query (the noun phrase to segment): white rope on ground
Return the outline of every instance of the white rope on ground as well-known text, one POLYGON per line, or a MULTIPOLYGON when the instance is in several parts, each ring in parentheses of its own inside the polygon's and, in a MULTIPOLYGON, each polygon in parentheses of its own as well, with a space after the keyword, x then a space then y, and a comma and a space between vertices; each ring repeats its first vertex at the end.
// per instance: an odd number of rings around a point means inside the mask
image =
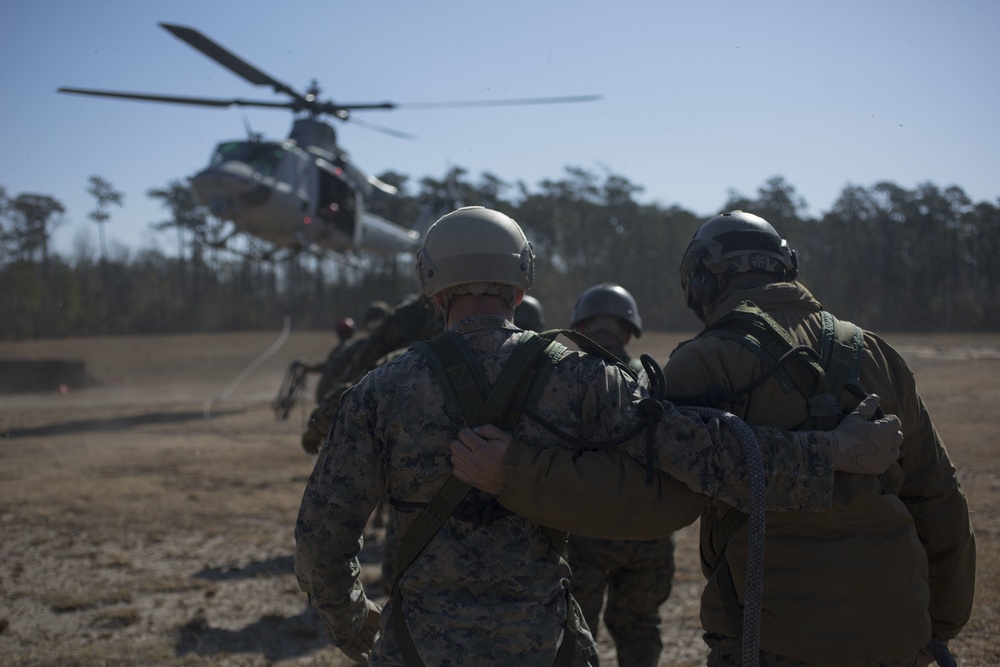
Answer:
POLYGON ((291 327, 291 319, 289 315, 285 315, 283 329, 277 340, 266 350, 255 358, 252 362, 246 366, 222 393, 206 400, 203 405, 203 415, 206 423, 212 432, 227 439, 234 440, 229 434, 225 433, 214 427, 211 414, 214 404, 227 399, 250 374, 256 370, 259 366, 282 348, 290 335, 291 327))

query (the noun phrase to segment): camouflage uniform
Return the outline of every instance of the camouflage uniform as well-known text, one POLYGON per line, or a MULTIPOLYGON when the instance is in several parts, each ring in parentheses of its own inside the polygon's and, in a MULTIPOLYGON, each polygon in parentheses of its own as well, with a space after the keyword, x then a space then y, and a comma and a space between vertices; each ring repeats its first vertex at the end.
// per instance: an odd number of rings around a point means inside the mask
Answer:
MULTIPOLYGON (((365 524, 385 488, 393 501, 391 520, 398 535, 404 535, 418 513, 404 508, 428 503, 451 474, 449 444, 465 421, 446 417, 443 394, 425 358, 414 350, 370 372, 346 395, 307 484, 297 519, 295 565, 298 582, 322 617, 326 633, 338 647, 353 641, 368 614, 357 560, 365 524)), ((482 526, 452 516, 399 581, 407 625, 425 665, 552 665, 567 617, 569 568, 539 525, 516 515, 505 514, 482 526)), ((744 508, 748 499, 740 445, 728 430, 684 415, 667 403, 664 418, 656 424, 654 463, 677 477, 654 474, 651 485, 631 484, 624 503, 655 514, 658 520, 644 527, 651 537, 661 537, 697 519, 708 499, 693 490, 710 492, 744 508)), ((616 367, 579 353, 568 353, 553 370, 534 408, 540 418, 572 437, 598 443, 633 432, 620 448, 644 460, 648 444, 644 433, 633 428, 640 422, 637 404, 645 392, 616 367)), ((829 506, 832 480, 832 442, 822 433, 786 433, 760 432, 766 470, 773 480, 768 493, 769 505, 815 509, 829 506)), ((522 333, 499 317, 479 317, 461 321, 453 327, 476 353, 488 378, 495 382, 522 333)), ((371 651, 371 665, 403 665, 393 619, 398 612, 390 600, 381 615, 381 632, 371 651)), ((540 422, 522 416, 515 430, 516 437, 562 444, 525 461, 538 464, 551 451, 572 453, 579 445, 554 439, 540 422)), ((593 665, 597 649, 587 629, 576 636, 573 665, 593 665)), ((606 497, 621 496, 621 489, 594 488, 574 499, 577 508, 604 507, 606 497)))
POLYGON ((302 446, 309 454, 315 454, 326 435, 344 392, 353 385, 366 373, 415 342, 431 338, 443 330, 443 320, 428 299, 420 296, 408 297, 389 309, 381 323, 367 336, 349 342, 329 359, 317 389, 317 405, 302 436, 302 446))
MULTIPOLYGON (((860 387, 879 396, 884 411, 900 416, 904 437, 898 461, 890 466, 891 490, 866 475, 836 474, 834 506, 823 514, 790 512, 768 514, 760 644, 771 665, 911 665, 917 652, 933 636, 944 641, 957 635, 970 616, 975 585, 975 544, 966 500, 948 455, 919 396, 910 369, 897 352, 875 335, 865 331, 860 367, 860 387)), ((740 342, 716 337, 699 337, 679 346, 664 368, 670 394, 725 396, 761 378, 766 366, 740 342)), ((750 300, 788 330, 798 343, 818 348, 822 335, 821 304, 799 282, 775 282, 734 291, 706 310, 706 321, 713 324, 744 300, 750 300)), ((746 395, 718 405, 752 424, 794 428, 808 416, 807 398, 797 391, 786 392, 774 376, 746 395)), ((741 653, 728 620, 719 586, 710 580, 702 594, 701 619, 712 654, 710 665, 739 665, 741 653)), ((701 555, 704 574, 710 575, 719 552, 719 526, 733 508, 714 502, 701 522, 701 555)), ((745 586, 748 529, 745 525, 734 532, 725 551, 741 605, 745 586)))
POLYGON ((341 342, 332 349, 324 363, 318 365, 312 370, 318 370, 322 373, 315 392, 316 403, 321 403, 324 397, 328 393, 348 358, 361 349, 366 342, 366 338, 351 338, 341 342))
POLYGON ((604 622, 615 643, 618 665, 622 667, 655 667, 659 662, 662 646, 659 609, 671 593, 674 570, 674 542, 672 536, 648 541, 587 538, 571 534, 568 545, 569 561, 572 568, 572 592, 596 638, 602 606, 604 606, 604 622))
MULTIPOLYGON (((570 535, 568 542, 568 559, 572 569, 572 591, 596 639, 598 635, 602 606, 604 610, 604 622, 615 643, 619 667, 657 667, 662 650, 660 607, 670 596, 675 567, 674 558, 675 547, 672 535, 652 540, 614 540, 570 535)), ((638 360, 632 360, 623 346, 608 346, 607 350, 635 370, 642 370, 638 360)))

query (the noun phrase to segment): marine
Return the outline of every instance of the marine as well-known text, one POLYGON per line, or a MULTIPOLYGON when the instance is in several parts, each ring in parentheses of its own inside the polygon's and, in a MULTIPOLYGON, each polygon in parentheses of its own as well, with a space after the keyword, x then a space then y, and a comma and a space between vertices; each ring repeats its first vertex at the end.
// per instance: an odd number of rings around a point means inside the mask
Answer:
MULTIPOLYGON (((670 596, 675 568, 674 557, 675 547, 672 535, 652 540, 616 540, 570 535, 568 541, 568 558, 573 574, 571 589, 594 635, 598 637, 603 608, 603 621, 614 641, 619 667, 657 667, 662 651, 660 607, 670 596)), ((628 353, 627 346, 632 339, 642 336, 642 320, 635 297, 620 284, 605 282, 588 287, 576 300, 571 318, 570 328, 588 337, 635 371, 643 370, 640 362, 628 353)))
MULTIPOLYGON (((713 217, 697 228, 682 258, 679 274, 688 305, 706 326, 699 336, 678 346, 663 369, 667 386, 674 399, 711 405, 733 413, 751 424, 793 429, 835 423, 868 392, 879 394, 881 407, 901 417, 904 436, 899 458, 880 479, 839 473, 835 478, 833 507, 825 513, 777 512, 767 515, 760 646, 768 663, 800 665, 909 665, 932 639, 943 644, 957 635, 970 617, 975 586, 975 544, 968 504, 947 451, 918 392, 912 371, 897 351, 878 335, 832 316, 797 278, 798 255, 764 218, 739 210, 713 217)), ((701 618, 713 665, 737 665, 741 652, 738 636, 739 614, 732 616, 731 589, 742 606, 747 558, 748 526, 729 527, 739 514, 730 506, 713 501, 701 521, 700 558, 708 582, 702 595, 701 618)), ((922 665, 931 660, 928 652, 922 652, 922 665)))

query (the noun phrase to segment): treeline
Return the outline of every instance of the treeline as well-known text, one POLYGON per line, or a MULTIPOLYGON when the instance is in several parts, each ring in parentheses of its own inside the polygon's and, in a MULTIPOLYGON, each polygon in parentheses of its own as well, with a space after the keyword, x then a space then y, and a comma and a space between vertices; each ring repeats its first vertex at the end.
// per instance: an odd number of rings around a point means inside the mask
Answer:
MULTIPOLYGON (((180 181, 149 192, 171 215, 157 226, 177 231, 177 255, 150 249, 107 256, 103 234, 111 205, 121 204, 109 182, 91 178, 97 208, 88 216, 102 226, 100 257, 83 247, 71 258, 48 252, 51 235, 64 210, 58 199, 42 194, 0 195, 0 339, 279 328, 287 315, 296 329, 331 329, 341 316, 360 317, 371 300, 393 302, 417 290, 410 256, 356 258, 352 261, 268 252, 251 240, 244 240, 238 254, 211 242, 221 229, 180 181)), ((800 254, 800 277, 827 308, 866 327, 884 331, 1000 331, 1000 210, 996 202, 973 202, 959 187, 940 188, 928 182, 911 191, 888 182, 846 188, 830 209, 818 218, 805 217, 806 204, 782 177, 767 180, 753 197, 732 191, 720 210, 739 208, 766 217, 800 254)), ((459 168, 440 181, 425 177, 411 195, 407 177, 391 172, 379 177, 400 187, 401 198, 373 205, 374 212, 392 220, 413 220, 424 201, 445 192, 460 203, 485 205, 508 212, 521 223, 537 251, 537 284, 532 293, 543 302, 548 327, 566 326, 577 295, 593 283, 610 281, 622 284, 635 295, 648 330, 694 330, 699 324, 686 308, 679 288, 678 265, 688 239, 702 219, 684 208, 637 202, 642 188, 617 175, 569 167, 561 179, 543 181, 533 188, 485 174, 473 181, 459 168)))

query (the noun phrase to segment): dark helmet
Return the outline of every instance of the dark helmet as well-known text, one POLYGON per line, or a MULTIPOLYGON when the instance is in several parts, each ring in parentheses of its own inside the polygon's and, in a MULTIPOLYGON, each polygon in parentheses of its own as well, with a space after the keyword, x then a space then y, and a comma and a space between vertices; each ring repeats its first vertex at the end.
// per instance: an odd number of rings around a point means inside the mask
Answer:
POLYGON ((336 329, 338 336, 342 341, 351 338, 354 332, 355 326, 354 320, 348 316, 339 320, 336 325, 336 329))
POLYGON ((617 318, 625 322, 637 338, 641 336, 642 330, 642 323, 635 300, 627 290, 619 285, 612 283, 603 283, 591 287, 584 291, 576 302, 570 327, 575 329, 583 321, 602 316, 617 318))
POLYGON ((524 295, 522 302, 514 309, 514 324, 521 329, 535 331, 543 331, 545 327, 544 322, 544 314, 542 306, 538 299, 529 295, 524 295))
POLYGON ((797 254, 768 222, 759 216, 735 209, 712 218, 699 227, 686 248, 680 267, 680 281, 686 297, 688 307, 699 313, 699 306, 713 303, 735 274, 756 271, 775 274, 779 280, 793 280, 797 274, 797 254))
POLYGON ((378 300, 370 303, 366 311, 364 318, 364 324, 365 328, 370 330, 387 317, 390 311, 390 307, 387 302, 378 300))

